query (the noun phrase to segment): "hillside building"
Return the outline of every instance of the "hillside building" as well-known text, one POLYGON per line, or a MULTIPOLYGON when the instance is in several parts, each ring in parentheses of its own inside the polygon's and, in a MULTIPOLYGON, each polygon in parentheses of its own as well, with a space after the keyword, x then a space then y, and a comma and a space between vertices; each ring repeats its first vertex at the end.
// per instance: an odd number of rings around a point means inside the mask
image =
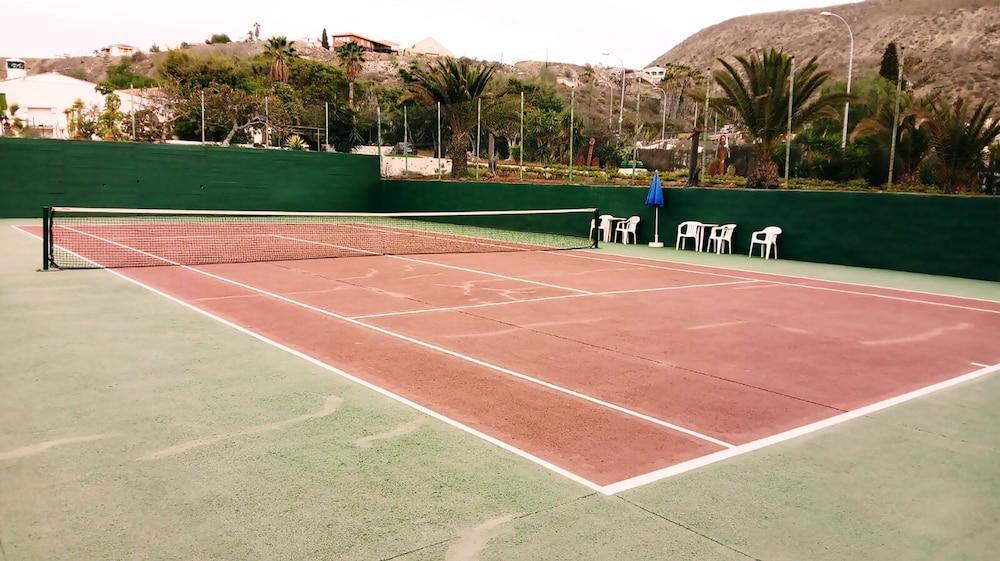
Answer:
POLYGON ((343 33, 341 34, 336 34, 331 37, 331 47, 335 49, 340 46, 347 43, 354 42, 360 45, 364 50, 373 52, 384 53, 394 53, 399 51, 398 44, 391 41, 383 40, 376 40, 352 33, 343 33))
MULTIPOLYGON (((77 100, 81 100, 86 107, 96 106, 103 109, 105 102, 105 96, 95 89, 97 84, 52 72, 33 75, 20 75, 0 81, 0 93, 5 98, 8 109, 16 105, 19 109, 11 117, 22 119, 25 125, 25 135, 36 137, 65 139, 69 137, 67 112, 77 100)), ((121 101, 121 111, 127 114, 134 110, 138 110, 147 104, 146 100, 134 90, 116 92, 121 101)), ((10 68, 8 61, 8 73, 10 68)))
POLYGON ((130 56, 136 53, 139 49, 133 46, 124 44, 115 44, 102 47, 99 51, 99 55, 107 57, 113 57, 130 56))

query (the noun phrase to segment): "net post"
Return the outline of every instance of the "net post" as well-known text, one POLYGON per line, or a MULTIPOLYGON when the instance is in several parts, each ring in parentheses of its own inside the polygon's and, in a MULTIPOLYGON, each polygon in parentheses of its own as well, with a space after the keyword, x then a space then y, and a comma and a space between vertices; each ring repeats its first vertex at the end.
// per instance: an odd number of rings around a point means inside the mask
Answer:
POLYGON ((42 212, 42 239, 43 263, 42 270, 46 271, 49 270, 52 252, 51 251, 51 246, 52 242, 51 231, 52 219, 51 221, 52 207, 43 207, 42 212))
POLYGON ((596 249, 598 248, 598 244, 600 228, 599 216, 600 212, 596 207, 593 212, 593 221, 594 227, 591 233, 592 235, 592 243, 591 248, 596 249))

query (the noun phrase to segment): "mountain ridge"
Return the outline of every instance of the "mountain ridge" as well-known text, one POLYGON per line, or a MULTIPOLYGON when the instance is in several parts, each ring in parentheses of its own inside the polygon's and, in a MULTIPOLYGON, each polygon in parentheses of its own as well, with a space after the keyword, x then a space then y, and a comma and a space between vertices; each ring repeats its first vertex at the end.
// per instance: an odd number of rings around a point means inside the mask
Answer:
POLYGON ((995 97, 995 85, 1000 79, 1000 2, 975 0, 868 0, 859 3, 804 10, 782 11, 736 17, 700 30, 652 61, 650 65, 681 64, 697 68, 718 67, 717 58, 730 59, 754 49, 776 47, 800 57, 818 56, 822 67, 832 70, 834 79, 846 79, 848 56, 848 35, 843 23, 835 18, 819 16, 820 11, 828 10, 842 16, 851 26, 855 38, 854 78, 877 73, 884 48, 891 41, 904 48, 906 77, 918 95, 940 94, 968 96, 979 99, 995 97))

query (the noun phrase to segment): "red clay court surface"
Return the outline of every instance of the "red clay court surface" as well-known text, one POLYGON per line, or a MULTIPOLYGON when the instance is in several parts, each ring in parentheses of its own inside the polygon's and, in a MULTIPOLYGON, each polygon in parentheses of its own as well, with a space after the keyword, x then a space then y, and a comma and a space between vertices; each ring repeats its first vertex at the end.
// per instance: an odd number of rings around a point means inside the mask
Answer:
MULTIPOLYGON (((600 492, 614 493, 835 424, 996 370, 1000 364, 1000 302, 981 300, 610 255, 594 251, 566 251, 358 257, 212 265, 120 268, 113 272, 483 438, 600 492)), ((100 236, 119 252, 129 242, 104 231, 100 236)), ((40 228, 24 227, 24 231, 39 236, 40 228)))

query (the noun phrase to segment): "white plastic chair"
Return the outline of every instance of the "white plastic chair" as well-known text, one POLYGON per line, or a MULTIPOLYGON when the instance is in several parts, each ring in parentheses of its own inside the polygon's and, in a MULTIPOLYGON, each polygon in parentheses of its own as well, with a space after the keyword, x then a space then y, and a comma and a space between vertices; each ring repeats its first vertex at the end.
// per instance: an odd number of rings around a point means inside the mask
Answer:
POLYGON ((762 230, 753 232, 751 238, 750 248, 748 256, 752 256, 755 245, 760 245, 761 257, 765 259, 769 259, 773 248, 774 258, 778 258, 777 238, 782 232, 782 228, 775 226, 768 226, 762 230))
POLYGON ((679 224, 677 228, 677 237, 675 243, 675 249, 685 249, 685 243, 686 239, 691 239, 693 242, 696 249, 698 248, 699 240, 699 234, 701 223, 697 221, 686 221, 679 224))
MULTIPOLYGON (((599 216, 600 222, 599 228, 602 242, 609 242, 611 238, 611 222, 614 215, 604 214, 599 216)), ((594 228, 595 226, 594 219, 591 219, 590 224, 590 229, 588 234, 588 238, 592 239, 594 228)))
POLYGON ((622 221, 616 226, 615 235, 616 239, 619 239, 622 243, 627 244, 628 242, 629 235, 631 235, 633 244, 637 243, 637 226, 640 221, 640 217, 632 215, 629 219, 622 221))
POLYGON ((712 251, 713 246, 717 254, 721 254, 724 250, 728 250, 728 253, 732 254, 732 237, 737 225, 733 224, 725 224, 712 228, 709 238, 707 251, 712 251))

